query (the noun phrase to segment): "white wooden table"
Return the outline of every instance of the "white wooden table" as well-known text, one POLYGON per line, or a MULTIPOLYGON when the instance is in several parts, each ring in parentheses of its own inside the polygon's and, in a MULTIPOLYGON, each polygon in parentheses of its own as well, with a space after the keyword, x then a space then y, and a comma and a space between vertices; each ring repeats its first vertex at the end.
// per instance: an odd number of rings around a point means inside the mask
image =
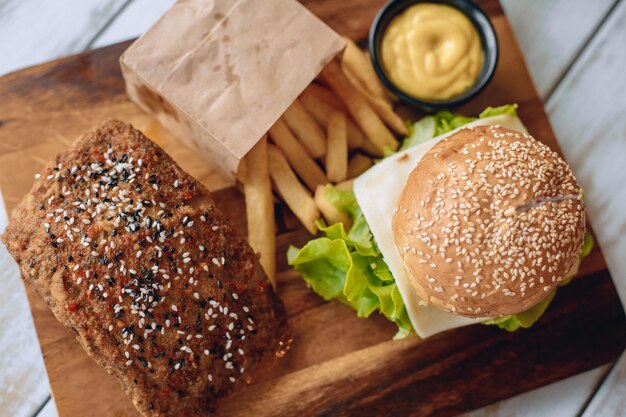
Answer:
MULTIPOLYGON (((626 55, 623 45, 626 40, 626 0, 501 0, 513 27, 564 153, 587 194, 590 215, 613 277, 624 304, 626 300, 626 204, 626 55)), ((0 0, 0 74, 87 49, 100 47, 134 37, 142 33, 172 4, 174 0, 0 0)), ((56 416, 42 358, 19 273, 4 248, 0 247, 0 395, 0 416, 56 416)), ((626 354, 619 361, 473 412, 468 416, 564 416, 626 416, 626 354)), ((6 215, 0 203, 0 232, 6 224, 6 215)))

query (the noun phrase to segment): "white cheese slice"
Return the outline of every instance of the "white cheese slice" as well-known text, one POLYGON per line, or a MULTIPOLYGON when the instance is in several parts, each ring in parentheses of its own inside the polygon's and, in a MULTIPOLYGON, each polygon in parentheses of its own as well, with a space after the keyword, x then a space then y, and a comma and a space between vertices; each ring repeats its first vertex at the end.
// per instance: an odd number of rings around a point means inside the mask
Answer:
POLYGON ((499 115, 478 120, 426 142, 388 157, 357 178, 354 183, 354 193, 383 257, 395 279, 406 306, 411 323, 419 336, 424 338, 443 331, 480 322, 486 319, 475 319, 454 315, 427 304, 417 296, 405 271, 403 261, 394 241, 392 230, 392 216, 398 200, 411 172, 424 155, 439 141, 453 134, 462 128, 484 125, 499 125, 514 130, 526 133, 526 129, 518 118, 507 115, 499 115))

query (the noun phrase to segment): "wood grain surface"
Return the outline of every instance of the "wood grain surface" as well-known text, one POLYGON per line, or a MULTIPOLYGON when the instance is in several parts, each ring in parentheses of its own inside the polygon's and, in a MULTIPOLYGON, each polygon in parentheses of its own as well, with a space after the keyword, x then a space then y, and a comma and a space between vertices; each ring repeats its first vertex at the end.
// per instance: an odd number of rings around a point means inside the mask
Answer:
MULTIPOLYGON (((577 0, 507 0, 501 2, 505 12, 518 38, 522 50, 539 95, 545 102, 548 98, 579 53, 586 47, 588 41, 602 20, 611 9, 617 0, 595 0, 591 8, 589 2, 577 0)), ((562 138, 557 128, 558 139, 562 138)))
MULTIPOLYGON (((379 316, 361 320, 346 307, 319 299, 285 263, 284 253, 288 244, 299 244, 309 238, 286 208, 278 206, 279 293, 288 308, 294 343, 288 355, 235 401, 226 401, 222 407, 223 415, 450 415, 482 406, 595 367, 617 357, 626 345, 626 320, 599 250, 582 265, 581 278, 562 290, 545 317, 530 330, 509 333, 481 325, 451 331, 423 341, 416 338, 393 342, 394 326, 379 316)), ((30 188, 34 174, 57 152, 67 147, 76 137, 105 118, 114 117, 134 124, 172 155, 185 170, 205 184, 238 227, 245 229, 243 198, 237 189, 227 188, 222 177, 126 99, 116 59, 129 44, 120 44, 25 70, 0 79, 0 185, 10 211, 30 188)), ((29 297, 50 380, 60 416, 132 416, 137 415, 116 381, 88 359, 66 329, 56 321, 42 301, 30 291, 29 297)), ((520 103, 520 116, 532 134, 556 149, 557 144, 510 28, 496 0, 481 2, 492 18, 501 43, 501 59, 496 76, 486 91, 459 111, 472 115, 486 106, 515 102, 520 103)), ((362 40, 381 1, 356 1, 309 0, 304 4, 339 32, 362 40)))
POLYGON ((626 385, 622 382, 626 380, 626 355, 622 355, 619 361, 617 361, 607 378, 596 394, 581 417, 594 417, 598 416, 609 417, 623 417, 626 409, 626 385))

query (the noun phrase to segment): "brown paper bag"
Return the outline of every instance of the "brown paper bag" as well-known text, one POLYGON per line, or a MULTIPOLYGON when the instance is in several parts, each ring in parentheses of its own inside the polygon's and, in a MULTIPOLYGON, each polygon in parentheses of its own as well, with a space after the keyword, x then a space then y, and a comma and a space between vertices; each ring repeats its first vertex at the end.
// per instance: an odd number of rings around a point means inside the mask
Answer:
POLYGON ((344 47, 344 41, 327 26, 294 0, 180 0, 147 32, 127 49, 120 60, 129 97, 181 139, 215 161, 226 177, 234 181, 239 162, 324 66, 344 47))

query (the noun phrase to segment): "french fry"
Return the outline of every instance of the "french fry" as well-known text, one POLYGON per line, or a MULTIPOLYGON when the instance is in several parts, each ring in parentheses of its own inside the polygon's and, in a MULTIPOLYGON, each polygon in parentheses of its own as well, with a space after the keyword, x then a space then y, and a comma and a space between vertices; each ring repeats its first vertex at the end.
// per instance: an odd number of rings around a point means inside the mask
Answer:
POLYGON ((381 156, 386 145, 392 150, 396 150, 399 145, 393 135, 383 123, 365 99, 352 84, 342 71, 339 65, 336 61, 332 61, 321 73, 322 77, 340 97, 344 102, 348 108, 351 115, 370 141, 376 146, 381 156))
POLYGON ((341 190, 348 191, 352 191, 353 189, 353 187, 354 179, 350 179, 334 185, 335 188, 341 190))
MULTIPOLYGON (((245 159, 246 158, 242 159, 237 169, 236 176, 237 181, 238 181, 242 184, 246 183, 248 173, 247 166, 247 162, 246 164, 245 159)), ((261 139, 264 140, 265 136, 261 139)))
POLYGON ((328 182, 326 175, 313 159, 309 156, 302 144, 296 139, 283 120, 279 119, 269 130, 269 134, 272 140, 284 154, 293 169, 312 192, 317 186, 328 182))
POLYGON ((248 228, 248 240, 253 249, 260 254, 260 262, 272 285, 276 287, 276 256, 274 210, 273 196, 271 187, 268 162, 267 143, 267 138, 263 137, 245 157, 246 173, 244 180, 244 192, 246 204, 246 212, 248 228))
MULTIPOLYGON (((369 54, 369 50, 365 50, 361 52, 365 58, 365 61, 369 69, 368 71, 372 72, 372 73, 376 74, 376 70, 375 70, 371 59, 369 54)), ((391 103, 394 103, 398 101, 398 98, 387 89, 383 87, 385 94, 385 99, 391 103)))
POLYGON ((344 68, 344 72, 347 77, 351 81, 356 89, 360 92, 380 118, 392 129, 398 133, 405 136, 408 135, 408 130, 406 125, 400 116, 395 113, 391 104, 387 101, 374 95, 369 91, 367 91, 361 82, 351 70, 347 68, 344 68))
POLYGON ((361 148, 364 151, 369 155, 378 157, 382 157, 384 155, 369 139, 365 138, 365 140, 361 148))
POLYGON ((320 218, 320 213, 310 193, 299 181, 287 162, 287 160, 278 147, 268 143, 268 158, 270 175, 278 192, 291 210, 311 234, 315 234, 316 230, 315 221, 320 218))
POLYGON ((344 103, 333 91, 326 87, 313 83, 311 83, 303 92, 303 94, 308 94, 313 95, 319 99, 324 102, 335 110, 346 112, 348 111, 344 103))
MULTIPOLYGON (((306 109, 320 126, 327 126, 330 114, 334 111, 339 110, 328 103, 318 92, 322 90, 334 95, 332 92, 321 87, 316 87, 319 89, 311 88, 313 84, 304 90, 300 97, 300 101, 306 109)), ((347 134, 349 147, 352 149, 361 147, 365 139, 364 134, 349 117, 346 121, 347 134)), ((342 102, 342 106, 345 107, 342 102)))
POLYGON ((347 44, 342 57, 342 66, 350 70, 364 87, 374 96, 387 101, 387 96, 385 90, 372 65, 371 66, 371 61, 356 44, 351 38, 343 37, 347 44))
POLYGON ((324 133, 297 98, 288 108, 285 112, 282 117, 286 124, 301 142, 309 155, 313 158, 319 158, 325 155, 326 151, 326 139, 324 133))
POLYGON ((325 194, 326 186, 321 185, 316 188, 314 198, 315 202, 318 208, 321 212, 327 223, 330 225, 342 222, 348 231, 352 224, 350 217, 345 213, 340 211, 331 203, 327 199, 325 194))
POLYGON ((370 168, 373 164, 372 159, 362 154, 358 153, 353 156, 350 160, 348 164, 348 178, 354 178, 358 176, 370 168))
POLYGON ((334 183, 343 181, 347 178, 348 162, 348 152, 346 126, 346 117, 345 113, 335 111, 331 113, 328 121, 327 132, 328 141, 327 142, 326 167, 327 175, 329 180, 334 183))

